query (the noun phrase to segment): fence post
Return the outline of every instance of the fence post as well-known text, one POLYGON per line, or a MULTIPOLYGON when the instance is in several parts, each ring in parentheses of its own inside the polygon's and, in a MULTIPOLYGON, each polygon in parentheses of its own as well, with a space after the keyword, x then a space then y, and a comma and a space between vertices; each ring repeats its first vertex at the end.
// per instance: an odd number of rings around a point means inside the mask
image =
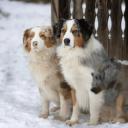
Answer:
POLYGON ((125 5, 126 7, 124 17, 125 15, 125 35, 124 48, 124 59, 128 59, 128 0, 125 0, 125 5))
POLYGON ((122 17, 121 4, 121 0, 112 0, 111 6, 112 8, 111 18, 112 20, 112 31, 111 29, 112 33, 112 44, 111 42, 109 49, 111 57, 112 56, 117 58, 121 58, 122 56, 122 37, 121 22, 122 17))
POLYGON ((83 18, 83 11, 82 6, 83 0, 73 0, 73 18, 75 18, 79 19, 83 18))
POLYGON ((85 18, 93 25, 94 25, 95 15, 95 4, 96 0, 86 0, 86 5, 85 18))
POLYGON ((108 13, 107 4, 108 0, 97 0, 98 12, 98 21, 99 25, 98 30, 98 38, 102 43, 104 47, 108 50, 108 25, 107 27, 108 19, 108 13))
POLYGON ((58 22, 59 19, 63 18, 68 19, 70 16, 70 0, 51 0, 51 16, 52 14, 51 19, 53 25, 55 23, 58 22))

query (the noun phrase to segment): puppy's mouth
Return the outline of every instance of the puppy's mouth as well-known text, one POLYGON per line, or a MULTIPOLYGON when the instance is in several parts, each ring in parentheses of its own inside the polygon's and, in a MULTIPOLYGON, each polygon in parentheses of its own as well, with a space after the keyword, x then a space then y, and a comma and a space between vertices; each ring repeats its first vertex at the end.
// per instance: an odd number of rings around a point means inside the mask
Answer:
POLYGON ((99 87, 94 87, 90 89, 92 90, 91 91, 95 93, 96 94, 97 94, 103 90, 99 87))
POLYGON ((37 47, 34 47, 33 50, 35 52, 40 52, 42 50, 37 47))

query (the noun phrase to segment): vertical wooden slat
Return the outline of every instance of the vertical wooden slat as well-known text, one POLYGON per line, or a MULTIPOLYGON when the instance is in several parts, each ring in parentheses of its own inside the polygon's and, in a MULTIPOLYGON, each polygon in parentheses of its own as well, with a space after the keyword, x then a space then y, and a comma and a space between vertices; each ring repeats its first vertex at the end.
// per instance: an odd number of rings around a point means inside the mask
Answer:
POLYGON ((122 39, 121 35, 122 37, 121 24, 122 13, 121 10, 121 0, 112 0, 111 6, 112 8, 111 12, 112 11, 111 15, 112 23, 112 41, 110 45, 109 44, 110 48, 109 46, 110 55, 114 57, 119 58, 121 59, 122 55, 122 39))
POLYGON ((97 0, 86 0, 86 5, 85 18, 93 25, 94 25, 95 15, 95 1, 97 0))
POLYGON ((83 18, 83 11, 82 6, 83 0, 73 0, 73 18, 75 18, 79 19, 83 18))
POLYGON ((59 13, 59 0, 51 0, 51 18, 52 24, 56 23, 58 21, 59 13))
POLYGON ((122 58, 120 59, 125 59, 125 50, 126 52, 125 43, 125 32, 124 34, 125 28, 125 21, 123 20, 125 20, 124 16, 125 10, 125 5, 124 0, 122 0, 121 8, 122 12, 122 19, 121 23, 122 35, 122 40, 123 38, 122 45, 122 58))
POLYGON ((108 29, 107 25, 108 17, 108 13, 107 4, 108 0, 97 0, 98 12, 98 21, 99 25, 98 32, 98 38, 102 43, 106 50, 108 50, 108 29))
POLYGON ((124 52, 124 59, 128 59, 128 0, 125 0, 125 4, 126 8, 125 12, 124 16, 125 14, 125 26, 126 24, 125 31, 125 37, 124 46, 125 44, 124 49, 125 47, 124 52))
POLYGON ((51 13, 52 17, 51 15, 52 24, 56 23, 58 20, 62 18, 67 19, 70 17, 70 0, 65 0, 67 1, 63 0, 51 0, 51 13))
POLYGON ((112 26, 111 13, 111 0, 108 0, 108 5, 107 3, 108 9, 108 49, 107 53, 108 51, 108 55, 111 56, 111 51, 109 51, 110 50, 109 47, 110 47, 112 43, 111 32, 112 26))
POLYGON ((65 0, 67 1, 63 0, 59 0, 59 19, 62 18, 66 19, 70 18, 70 0, 65 0))

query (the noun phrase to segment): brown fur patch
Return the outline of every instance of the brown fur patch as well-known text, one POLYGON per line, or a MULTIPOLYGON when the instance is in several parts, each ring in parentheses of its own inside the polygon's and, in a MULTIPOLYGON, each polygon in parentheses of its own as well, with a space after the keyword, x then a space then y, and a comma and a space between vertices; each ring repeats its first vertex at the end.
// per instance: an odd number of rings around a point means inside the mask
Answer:
POLYGON ((62 82, 60 86, 61 86, 61 90, 60 88, 61 93, 64 97, 66 99, 70 99, 71 97, 71 89, 67 83, 66 82, 62 82))
POLYGON ((75 106, 77 101, 76 98, 76 93, 74 89, 71 90, 71 94, 72 102, 73 106, 75 106))
POLYGON ((82 47, 84 47, 84 40, 82 34, 81 32, 80 34, 80 32, 77 25, 75 24, 74 24, 71 31, 72 31, 72 33, 74 36, 74 42, 75 46, 82 47))
POLYGON ((34 32, 31 32, 31 29, 26 29, 28 30, 25 30, 23 38, 23 42, 25 50, 28 52, 30 52, 31 48, 31 41, 34 36, 34 32))
POLYGON ((116 108, 117 114, 117 118, 124 118, 124 111, 125 99, 123 95, 121 94, 117 97, 116 104, 116 108))
POLYGON ((44 41, 47 48, 49 48, 55 45, 55 39, 54 39, 52 30, 49 28, 44 30, 46 31, 44 32, 41 31, 39 34, 39 35, 44 41))
POLYGON ((74 40, 75 46, 82 47, 84 47, 84 40, 81 33, 80 32, 78 37, 78 35, 76 36, 74 36, 74 40))
MULTIPOLYGON (((57 75, 57 76, 60 80, 63 80, 63 75, 61 74, 61 72, 57 72, 56 76, 57 75)), ((57 63, 55 62, 55 64, 57 64, 58 65, 58 62, 57 63)), ((60 67, 57 67, 60 68, 60 67)), ((56 59, 56 58, 55 58, 56 59)), ((56 60, 55 61, 56 61, 56 60)), ((58 60, 57 60, 58 61, 58 60)), ((60 69, 59 70, 60 70, 60 69)))
POLYGON ((46 44, 47 48, 49 48, 53 46, 54 46, 55 42, 52 37, 46 37, 45 42, 45 46, 46 44))

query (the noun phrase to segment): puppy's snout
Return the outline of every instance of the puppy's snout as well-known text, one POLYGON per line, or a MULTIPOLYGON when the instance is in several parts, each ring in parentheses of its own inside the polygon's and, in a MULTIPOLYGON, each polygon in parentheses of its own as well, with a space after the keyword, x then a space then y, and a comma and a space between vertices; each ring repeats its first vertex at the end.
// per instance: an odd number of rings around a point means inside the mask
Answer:
POLYGON ((37 47, 38 43, 37 41, 34 41, 33 44, 34 47, 37 47))
POLYGON ((99 94, 97 93, 101 92, 101 88, 99 87, 95 87, 91 88, 91 91, 95 93, 95 94, 99 94))
POLYGON ((70 43, 70 39, 69 38, 65 38, 64 40, 64 44, 67 45, 71 44, 70 43))

